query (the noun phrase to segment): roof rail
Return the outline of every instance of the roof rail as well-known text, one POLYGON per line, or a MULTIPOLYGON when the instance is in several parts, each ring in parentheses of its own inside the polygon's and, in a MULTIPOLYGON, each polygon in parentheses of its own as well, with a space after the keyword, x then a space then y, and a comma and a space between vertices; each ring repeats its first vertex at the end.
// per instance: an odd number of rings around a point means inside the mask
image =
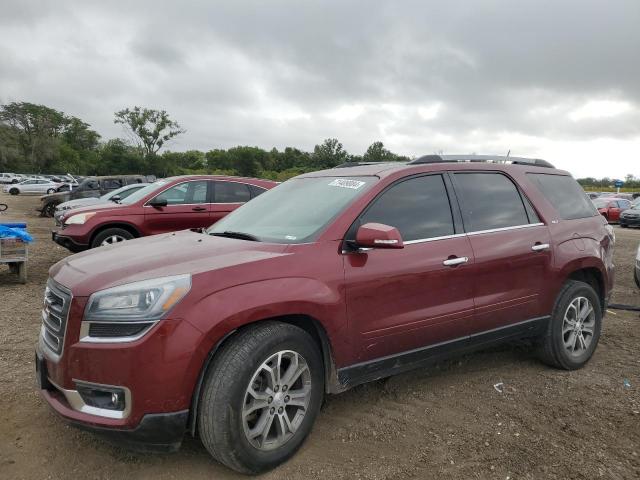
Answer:
POLYGON ((346 162, 333 167, 334 168, 344 168, 360 166, 375 165, 383 165, 392 163, 401 164, 403 163, 401 162, 346 162))
POLYGON ((524 165, 551 168, 556 167, 547 161, 540 159, 533 159, 521 157, 486 155, 439 155, 431 154, 418 158, 408 163, 411 164, 447 163, 467 162, 494 163, 510 163, 514 165, 524 165))

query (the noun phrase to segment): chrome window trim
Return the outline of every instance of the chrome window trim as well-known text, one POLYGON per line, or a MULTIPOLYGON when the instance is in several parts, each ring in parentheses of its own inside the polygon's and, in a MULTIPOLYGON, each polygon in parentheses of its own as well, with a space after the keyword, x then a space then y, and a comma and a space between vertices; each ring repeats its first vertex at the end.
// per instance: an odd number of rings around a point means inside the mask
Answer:
POLYGON ((466 236, 472 236, 490 233, 500 232, 535 227, 546 225, 540 221, 539 223, 514 226, 468 232, 463 233, 437 237, 433 237, 424 239, 418 239, 404 242, 404 245, 409 245, 429 242, 461 237, 466 236))
POLYGON ((77 390, 67 390, 58 385, 49 378, 48 381, 61 393, 62 393, 73 410, 88 414, 106 418, 117 419, 124 419, 128 417, 131 411, 132 401, 131 391, 127 388, 122 386, 107 385, 81 381, 81 380, 71 379, 75 383, 79 383, 84 385, 91 386, 111 388, 115 388, 123 390, 125 394, 125 409, 121 411, 104 409, 87 405, 77 390))
POLYGON ((90 326, 94 323, 100 324, 107 323, 117 323, 115 322, 85 321, 84 319, 81 324, 79 339, 79 343, 131 343, 145 336, 159 320, 149 321, 132 321, 122 322, 120 323, 133 324, 146 324, 149 326, 137 334, 132 336, 114 337, 92 337, 90 334, 90 326))

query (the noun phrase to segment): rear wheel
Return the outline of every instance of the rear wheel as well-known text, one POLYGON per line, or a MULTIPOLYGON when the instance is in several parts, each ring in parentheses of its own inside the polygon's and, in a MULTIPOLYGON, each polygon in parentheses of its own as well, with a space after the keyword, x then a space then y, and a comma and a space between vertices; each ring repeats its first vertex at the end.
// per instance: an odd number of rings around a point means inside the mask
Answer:
POLYGON ((559 295, 545 335, 541 340, 539 355, 542 361, 551 366, 568 370, 572 370, 580 368, 586 364, 593 354, 598 343, 601 331, 602 321, 602 310, 599 297, 591 286, 583 282, 570 280, 564 285, 559 295))
POLYGON ((91 248, 116 244, 128 240, 133 239, 135 236, 128 231, 121 228, 109 228, 104 230, 96 235, 91 244, 91 248))
POLYGON ((256 474, 273 468, 290 458, 302 444, 310 431, 320 408, 324 390, 324 374, 322 358, 317 345, 308 333, 298 327, 283 323, 269 322, 241 332, 222 347, 206 375, 198 415, 198 430, 203 443, 214 458, 238 472, 256 474))

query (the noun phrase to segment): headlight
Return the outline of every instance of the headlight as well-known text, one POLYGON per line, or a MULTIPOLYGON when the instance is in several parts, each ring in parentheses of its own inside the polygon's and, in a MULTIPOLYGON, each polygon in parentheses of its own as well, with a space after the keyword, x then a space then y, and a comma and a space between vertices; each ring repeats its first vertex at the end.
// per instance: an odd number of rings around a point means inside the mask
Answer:
POLYGON ((170 277, 165 277, 122 285, 97 292, 91 295, 85 310, 84 320, 89 321, 113 322, 154 321, 161 318, 187 294, 191 287, 191 278, 189 274, 170 277))
POLYGON ((70 216, 70 217, 66 219, 64 223, 67 225, 72 225, 76 224, 78 225, 82 225, 97 213, 95 212, 89 212, 85 213, 82 213, 70 216))

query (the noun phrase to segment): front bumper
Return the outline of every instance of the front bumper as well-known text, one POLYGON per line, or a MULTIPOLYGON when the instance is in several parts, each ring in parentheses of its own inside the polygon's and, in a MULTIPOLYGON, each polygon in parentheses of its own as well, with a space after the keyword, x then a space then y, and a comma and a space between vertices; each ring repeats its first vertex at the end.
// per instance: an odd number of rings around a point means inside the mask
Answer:
POLYGON ((71 237, 59 234, 56 230, 52 231, 52 240, 59 245, 64 247, 71 251, 71 252, 76 253, 86 250, 90 247, 88 244, 79 243, 71 237))
POLYGON ((620 225, 623 226, 636 226, 640 227, 640 217, 631 217, 633 218, 625 217, 621 216, 619 220, 620 225))

